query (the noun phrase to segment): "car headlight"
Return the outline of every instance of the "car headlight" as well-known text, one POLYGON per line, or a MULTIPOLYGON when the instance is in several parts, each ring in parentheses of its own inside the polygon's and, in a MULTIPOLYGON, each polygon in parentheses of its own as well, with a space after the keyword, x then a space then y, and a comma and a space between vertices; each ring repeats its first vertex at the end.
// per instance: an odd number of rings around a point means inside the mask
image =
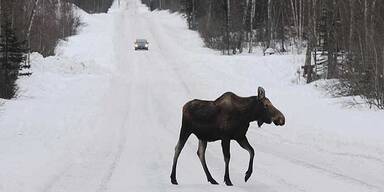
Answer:
POLYGON ((148 47, 148 44, 145 44, 145 47, 148 47))
POLYGON ((133 46, 138 47, 138 45, 136 44, 133 46))

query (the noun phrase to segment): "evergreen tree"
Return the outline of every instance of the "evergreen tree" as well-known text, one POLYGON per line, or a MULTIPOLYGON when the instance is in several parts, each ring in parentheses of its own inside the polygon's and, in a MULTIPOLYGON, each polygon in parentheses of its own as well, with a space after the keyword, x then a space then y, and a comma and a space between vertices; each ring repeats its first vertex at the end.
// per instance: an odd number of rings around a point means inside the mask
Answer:
POLYGON ((2 30, 0 38, 0 98, 8 99, 13 98, 17 90, 16 81, 19 75, 19 71, 23 68, 28 68, 30 67, 22 64, 25 60, 26 50, 26 41, 19 41, 16 36, 15 31, 11 26, 11 24, 7 18, 8 17, 3 17, 3 23, 1 28, 2 30))

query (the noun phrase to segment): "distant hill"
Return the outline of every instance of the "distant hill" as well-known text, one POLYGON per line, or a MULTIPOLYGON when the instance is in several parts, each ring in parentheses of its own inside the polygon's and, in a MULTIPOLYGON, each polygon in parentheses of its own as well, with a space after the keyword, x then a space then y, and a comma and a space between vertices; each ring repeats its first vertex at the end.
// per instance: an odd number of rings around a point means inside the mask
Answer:
POLYGON ((89 13, 104 13, 108 11, 108 10, 111 6, 113 2, 113 0, 68 0, 66 1, 71 2, 73 3, 85 11, 89 13))

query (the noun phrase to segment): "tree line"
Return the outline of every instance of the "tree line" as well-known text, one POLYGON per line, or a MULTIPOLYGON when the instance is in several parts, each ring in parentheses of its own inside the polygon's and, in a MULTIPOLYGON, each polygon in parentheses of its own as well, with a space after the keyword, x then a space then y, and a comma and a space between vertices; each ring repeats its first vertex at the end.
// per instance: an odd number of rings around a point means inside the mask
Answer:
POLYGON ((306 60, 303 67, 305 77, 310 82, 322 78, 340 80, 334 86, 337 94, 345 96, 360 95, 371 105, 384 109, 384 0, 378 0, 251 0, 141 0, 153 9, 167 9, 184 13, 187 22, 190 29, 197 30, 201 35, 207 47, 220 50, 225 54, 234 54, 246 51, 251 52, 253 47, 260 46, 265 50, 271 48, 278 52, 286 52, 288 47, 294 47, 300 52, 306 50, 306 60))
POLYGON ((66 0, 69 2, 73 3, 85 11, 89 13, 104 13, 108 11, 108 10, 111 6, 113 2, 113 0, 66 0))
POLYGON ((90 13, 106 12, 114 0, 21 0, 0 0, 0 98, 10 99, 15 95, 17 90, 16 81, 18 76, 23 75, 31 75, 27 73, 20 72, 21 69, 29 67, 28 62, 29 58, 28 56, 30 52, 38 52, 45 56, 53 55, 58 42, 76 33, 79 26, 81 25, 79 17, 74 12, 74 4, 90 13))

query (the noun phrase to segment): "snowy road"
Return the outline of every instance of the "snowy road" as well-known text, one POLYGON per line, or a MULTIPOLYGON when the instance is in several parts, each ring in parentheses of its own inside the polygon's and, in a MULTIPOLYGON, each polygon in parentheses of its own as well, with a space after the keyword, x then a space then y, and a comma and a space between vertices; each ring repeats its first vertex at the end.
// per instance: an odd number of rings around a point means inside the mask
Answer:
MULTIPOLYGON (((34 120, 29 123, 14 122, 2 116, 1 127, 17 127, 32 141, 43 139, 42 144, 28 145, 28 141, 11 139, 13 134, 20 133, 4 131, 2 144, 12 146, 7 151, 5 147, 0 148, 0 166, 6 172, 0 172, 0 191, 88 192, 149 191, 285 191, 346 191, 353 192, 384 191, 384 154, 383 131, 377 126, 384 123, 383 112, 364 110, 343 109, 337 100, 324 98, 314 87, 294 84, 296 62, 302 60, 302 56, 283 56, 263 57, 248 55, 228 57, 202 47, 202 43, 197 34, 187 30, 184 22, 180 17, 163 11, 150 12, 137 0, 122 0, 121 8, 114 5, 108 14, 92 15, 88 16, 84 35, 75 36, 62 51, 66 57, 76 57, 85 62, 92 61, 98 66, 109 71, 106 75, 63 81, 67 85, 77 83, 78 87, 63 88, 63 93, 72 93, 76 99, 66 102, 70 97, 65 96, 52 99, 61 100, 62 104, 55 102, 48 103, 45 110, 38 114, 31 115, 34 120), (214 99, 227 90, 243 96, 254 95, 259 85, 265 86, 267 97, 287 116, 287 126, 276 128, 272 125, 267 125, 260 129, 252 125, 247 135, 255 150, 254 173, 248 182, 244 184, 244 175, 247 167, 248 153, 232 142, 230 176, 235 186, 229 188, 223 184, 224 163, 219 142, 209 143, 207 151, 207 162, 213 176, 221 184, 217 186, 208 185, 196 153, 197 139, 191 136, 178 161, 178 186, 171 185, 169 177, 174 147, 177 141, 180 127, 182 105, 191 98, 214 99), (41 126, 59 131, 62 139, 53 139, 49 136, 28 136, 31 127, 41 126), (150 43, 150 51, 133 51, 133 43, 136 38, 146 38, 150 43), (50 112, 48 105, 57 110, 52 120, 41 125, 43 120, 50 112), (28 163, 17 160, 30 158, 37 154, 36 160, 28 163), (35 152, 27 153, 30 149, 36 149, 35 152), (76 127, 76 132, 67 131, 76 127), (19 150, 20 156, 13 152, 19 150), (62 130, 56 127, 67 127, 62 130), (47 149, 43 153, 39 149, 47 149)), ((30 110, 25 110, 22 114, 30 114, 37 110, 41 111, 41 104, 32 104, 30 110)))

